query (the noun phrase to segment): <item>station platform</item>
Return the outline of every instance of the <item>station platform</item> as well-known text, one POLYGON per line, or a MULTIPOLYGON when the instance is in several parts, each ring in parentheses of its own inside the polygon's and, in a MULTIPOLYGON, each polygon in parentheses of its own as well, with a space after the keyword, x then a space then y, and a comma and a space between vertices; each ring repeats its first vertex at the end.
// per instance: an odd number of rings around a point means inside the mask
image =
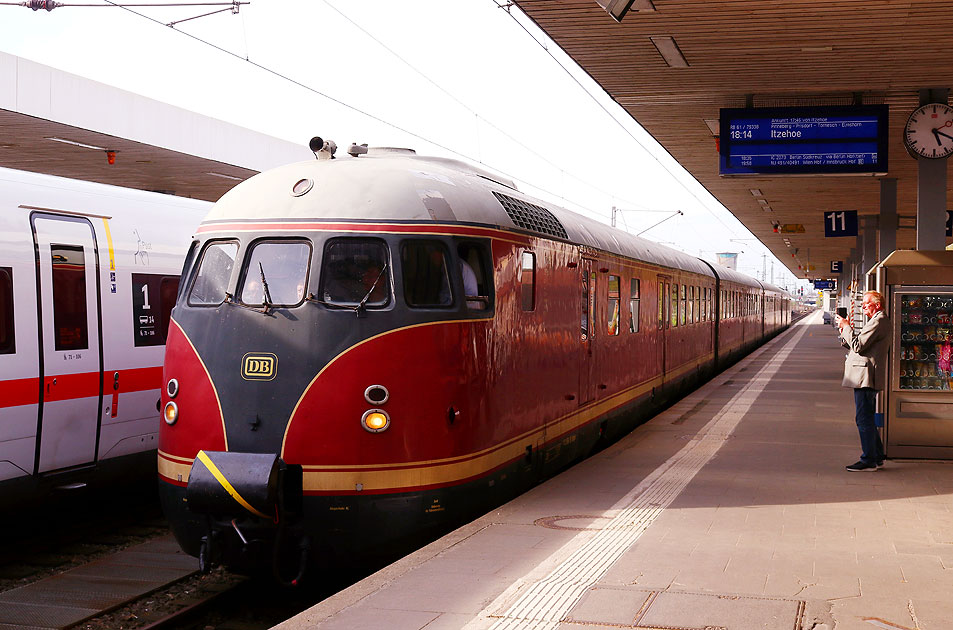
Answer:
POLYGON ((392 630, 514 628, 607 630, 612 629, 927 630, 953 627, 953 462, 890 459, 876 472, 847 472, 844 467, 860 458, 852 392, 841 387, 844 353, 832 328, 815 312, 612 446, 479 519, 447 535, 282 624, 278 630, 385 628, 392 630))

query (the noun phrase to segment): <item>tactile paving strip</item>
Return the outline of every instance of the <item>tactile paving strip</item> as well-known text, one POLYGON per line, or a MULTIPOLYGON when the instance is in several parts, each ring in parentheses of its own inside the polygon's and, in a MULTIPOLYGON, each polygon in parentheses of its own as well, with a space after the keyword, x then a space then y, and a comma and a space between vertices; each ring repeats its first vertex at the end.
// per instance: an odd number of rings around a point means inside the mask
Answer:
POLYGON ((149 542, 66 572, 23 587, 0 593, 0 630, 15 628, 22 630, 45 630, 65 628, 162 587, 197 571, 197 561, 179 551, 171 537, 149 542))
POLYGON ((610 568, 672 502, 719 449, 808 330, 802 321, 793 329, 798 331, 744 387, 724 405, 687 445, 646 478, 605 515, 615 514, 610 523, 582 544, 544 578, 529 584, 516 584, 496 601, 506 600, 509 592, 517 588, 523 593, 505 610, 494 609, 494 604, 482 611, 472 623, 484 623, 488 619, 497 618, 491 630, 527 629, 540 630, 555 630, 588 589, 610 568))

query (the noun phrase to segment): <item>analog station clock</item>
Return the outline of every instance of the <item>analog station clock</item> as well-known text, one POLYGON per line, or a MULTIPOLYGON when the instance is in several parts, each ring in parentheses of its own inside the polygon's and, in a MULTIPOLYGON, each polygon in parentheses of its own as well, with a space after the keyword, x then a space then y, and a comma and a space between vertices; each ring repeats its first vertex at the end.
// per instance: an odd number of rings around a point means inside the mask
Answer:
POLYGON ((911 155, 934 159, 945 158, 953 154, 953 107, 940 103, 932 103, 920 107, 911 114, 904 127, 904 142, 911 155))

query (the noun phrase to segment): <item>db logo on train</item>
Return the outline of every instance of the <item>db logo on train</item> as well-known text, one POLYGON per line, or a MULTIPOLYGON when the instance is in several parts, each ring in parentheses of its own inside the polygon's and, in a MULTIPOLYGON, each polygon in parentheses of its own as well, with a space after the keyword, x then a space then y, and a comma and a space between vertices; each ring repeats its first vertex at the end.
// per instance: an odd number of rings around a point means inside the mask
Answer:
POLYGON ((276 355, 269 353, 247 353, 243 356, 242 363, 242 377, 246 380, 260 380, 269 381, 274 379, 276 375, 277 359, 276 355))

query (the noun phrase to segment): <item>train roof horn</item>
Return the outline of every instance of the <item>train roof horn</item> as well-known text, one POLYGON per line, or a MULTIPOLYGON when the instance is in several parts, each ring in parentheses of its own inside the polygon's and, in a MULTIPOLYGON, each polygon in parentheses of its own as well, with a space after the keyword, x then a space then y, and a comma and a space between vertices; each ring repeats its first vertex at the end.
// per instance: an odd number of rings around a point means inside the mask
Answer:
POLYGON ((312 151, 318 160, 326 160, 334 158, 334 154, 337 150, 337 146, 335 142, 331 140, 325 140, 320 137, 316 136, 309 141, 309 147, 312 151))

